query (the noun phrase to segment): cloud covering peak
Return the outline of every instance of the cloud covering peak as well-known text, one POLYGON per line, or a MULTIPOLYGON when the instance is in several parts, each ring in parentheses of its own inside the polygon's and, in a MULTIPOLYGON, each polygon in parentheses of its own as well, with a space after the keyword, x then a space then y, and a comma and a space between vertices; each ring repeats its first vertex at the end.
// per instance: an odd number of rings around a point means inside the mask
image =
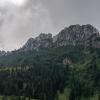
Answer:
POLYGON ((12 1, 14 4, 11 4, 7 3, 7 6, 0 7, 0 49, 9 50, 11 50, 16 49, 20 47, 26 42, 29 37, 33 36, 33 37, 38 35, 37 33, 45 32, 49 32, 51 27, 52 30, 52 22, 47 9, 40 3, 35 3, 34 0, 27 1, 27 3, 23 5, 25 6, 19 6, 21 7, 15 6, 15 2, 16 3, 23 3, 21 2, 17 2, 17 0, 16 1, 12 0, 5 0, 5 2, 12 1))
POLYGON ((17 6, 25 5, 23 4, 27 1, 25 0, 0 0, 0 6, 3 6, 1 7, 5 6, 9 4, 13 4, 17 6))
POLYGON ((54 34, 59 32, 62 29, 67 26, 75 24, 91 24, 100 30, 100 4, 100 0, 0 0, 0 49, 9 50, 11 50, 16 49, 20 47, 26 42, 28 38, 33 37, 35 37, 42 32, 49 33, 49 32, 54 34))

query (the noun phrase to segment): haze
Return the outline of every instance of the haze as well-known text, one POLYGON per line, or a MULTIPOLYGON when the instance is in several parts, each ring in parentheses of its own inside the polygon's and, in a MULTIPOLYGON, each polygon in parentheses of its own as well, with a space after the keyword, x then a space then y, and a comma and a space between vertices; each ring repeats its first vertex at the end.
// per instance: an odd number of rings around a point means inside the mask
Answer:
POLYGON ((12 50, 20 48, 26 42, 28 38, 33 37, 35 37, 42 32, 45 33, 51 33, 55 34, 59 32, 63 28, 73 24, 91 24, 95 26, 96 28, 100 29, 100 11, 99 13, 100 8, 99 3, 100 5, 100 0, 0 0, 0 49, 3 50, 12 50))

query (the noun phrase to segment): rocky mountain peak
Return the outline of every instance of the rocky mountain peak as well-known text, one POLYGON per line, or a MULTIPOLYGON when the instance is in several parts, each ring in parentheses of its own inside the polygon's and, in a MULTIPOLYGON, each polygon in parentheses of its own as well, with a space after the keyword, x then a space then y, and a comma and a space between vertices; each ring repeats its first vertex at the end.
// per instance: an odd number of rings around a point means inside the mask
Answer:
POLYGON ((23 47, 22 50, 26 51, 33 50, 37 50, 37 51, 42 48, 48 48, 52 46, 52 34, 51 33, 45 34, 46 33, 41 33, 39 36, 34 39, 32 38, 31 37, 23 47))
POLYGON ((85 25, 81 25, 77 24, 76 25, 72 25, 63 29, 63 30, 56 35, 57 36, 52 37, 52 34, 51 33, 45 34, 46 33, 41 33, 38 37, 34 38, 30 38, 27 42, 23 47, 22 49, 25 51, 30 50, 39 50, 41 48, 46 48, 57 47, 61 46, 74 45, 72 46, 81 45, 87 45, 89 40, 92 40, 94 46, 95 45, 99 47, 100 47, 100 43, 98 42, 93 41, 98 37, 100 38, 99 31, 93 26, 89 24, 85 25))
POLYGON ((82 45, 87 44, 88 39, 91 39, 92 36, 95 38, 100 36, 99 33, 99 32, 96 28, 89 24, 85 25, 81 25, 83 26, 76 24, 78 25, 72 25, 67 28, 63 29, 59 34, 55 36, 53 40, 54 42, 54 44, 55 42, 57 46, 61 46, 72 45, 82 45))
POLYGON ((52 39, 52 34, 51 33, 45 34, 46 33, 41 33, 37 38, 36 36, 36 40, 39 41, 52 39))

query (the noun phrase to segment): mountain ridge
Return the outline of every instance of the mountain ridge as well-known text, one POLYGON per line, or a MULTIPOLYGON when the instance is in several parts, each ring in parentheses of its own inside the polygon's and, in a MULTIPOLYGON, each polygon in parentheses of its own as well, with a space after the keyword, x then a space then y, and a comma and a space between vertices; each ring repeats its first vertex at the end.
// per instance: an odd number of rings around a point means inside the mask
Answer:
POLYGON ((0 94, 4 96, 20 96, 31 97, 38 100, 67 100, 65 99, 72 100, 99 100, 100 98, 100 49, 99 44, 100 38, 99 32, 93 26, 89 25, 83 26, 78 25, 74 25, 64 29, 55 36, 53 37, 51 33, 47 34, 41 33, 38 37, 34 38, 30 38, 24 46, 20 49, 13 51, 5 56, 0 56, 0 86, 2 87, 0 90, 0 94), (65 98, 60 99, 61 93, 65 98), (95 97, 97 97, 97 99, 91 99, 95 97), (96 47, 97 48, 92 48, 92 47, 96 47), (87 48, 84 47, 86 46, 87 48))
POLYGON ((77 24, 76 25, 72 25, 68 27, 67 27, 60 31, 57 35, 53 36, 52 35, 51 33, 45 34, 46 33, 41 33, 40 35, 35 38, 30 38, 26 43, 20 50, 23 51, 27 51, 34 50, 38 51, 40 49, 53 48, 63 46, 71 45, 76 46, 81 45, 88 46, 89 44, 89 42, 91 42, 93 47, 100 48, 100 40, 99 42, 100 35, 98 30, 93 26, 89 24, 85 25, 81 25, 77 24))
POLYGON ((88 44, 91 42, 92 47, 93 45, 93 47, 100 48, 100 34, 98 30, 93 26, 89 24, 83 25, 75 24, 77 25, 71 25, 68 27, 66 27, 60 31, 57 35, 53 36, 51 33, 45 34, 46 33, 41 33, 40 35, 35 38, 32 37, 28 39, 28 41, 20 48, 16 50, 10 51, 0 51, 0 56, 5 55, 7 55, 13 52, 25 52, 34 50, 39 51, 41 49, 54 48, 71 45, 74 46, 78 46, 83 45, 87 47, 91 44, 88 44))

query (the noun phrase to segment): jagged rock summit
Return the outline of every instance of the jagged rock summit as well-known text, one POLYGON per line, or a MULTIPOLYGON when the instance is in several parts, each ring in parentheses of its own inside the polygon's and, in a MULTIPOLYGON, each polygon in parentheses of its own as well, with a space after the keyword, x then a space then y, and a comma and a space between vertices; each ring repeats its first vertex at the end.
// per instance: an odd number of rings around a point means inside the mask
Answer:
POLYGON ((100 37, 99 32, 96 28, 89 24, 85 25, 81 25, 83 26, 77 25, 72 25, 67 28, 63 29, 58 35, 53 38, 54 42, 55 44, 56 42, 56 46, 61 46, 72 45, 76 46, 77 45, 87 45, 90 40, 92 41, 90 42, 96 42, 92 39, 97 39, 95 38, 100 37))
POLYGON ((39 36, 34 39, 35 38, 30 38, 27 42, 23 47, 22 50, 26 51, 30 50, 34 50, 33 49, 38 51, 40 49, 44 48, 48 48, 52 47, 52 41, 53 37, 52 39, 52 34, 48 33, 50 34, 47 34, 41 33, 39 36))
POLYGON ((99 42, 100 36, 99 31, 94 27, 93 26, 89 24, 85 25, 80 25, 76 24, 78 25, 72 25, 67 28, 65 28, 55 36, 51 36, 53 35, 49 33, 50 34, 46 34, 42 33, 37 37, 35 38, 30 38, 27 42, 27 43, 20 49, 25 51, 32 50, 38 50, 42 48, 53 48, 61 46, 73 45, 74 46, 79 45, 83 45, 88 46, 89 42, 91 42, 94 47, 100 47, 100 40, 99 42))

